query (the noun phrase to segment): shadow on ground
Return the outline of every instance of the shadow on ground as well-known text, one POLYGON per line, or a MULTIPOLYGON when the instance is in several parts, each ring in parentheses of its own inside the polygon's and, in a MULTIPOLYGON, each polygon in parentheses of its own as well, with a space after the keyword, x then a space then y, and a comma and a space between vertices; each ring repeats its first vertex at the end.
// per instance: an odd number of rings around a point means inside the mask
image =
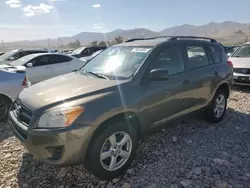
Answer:
POLYGON ((12 136, 13 136, 13 134, 10 128, 9 127, 8 121, 3 121, 5 122, 1 122, 0 125, 0 142, 1 142, 7 139, 12 136))
MULTIPOLYGON (((177 183, 184 178, 179 169, 184 168, 191 168, 193 164, 201 157, 205 157, 204 166, 209 165, 210 158, 215 158, 219 152, 226 151, 239 158, 243 147, 247 147, 250 141, 250 137, 245 135, 244 129, 248 129, 249 136, 249 126, 243 123, 250 122, 249 115, 234 110, 229 108, 225 118, 219 124, 211 124, 204 120, 200 116, 197 118, 191 117, 187 117, 183 120, 177 120, 170 123, 162 129, 148 135, 145 140, 141 145, 134 163, 132 164, 133 174, 125 174, 115 186, 121 187, 123 181, 129 182, 133 187, 135 182, 140 182, 140 178, 142 181, 139 188, 158 181, 161 186, 167 187, 173 183, 177 183), (159 162, 163 163, 160 168, 154 169, 154 166, 159 162), (179 139, 175 142, 171 141, 174 135, 179 139), (167 181, 164 183, 161 179, 162 173, 167 181), (144 173, 152 173, 148 177, 144 173), (241 141, 244 136, 244 142, 241 141)), ((87 173, 83 166, 81 165, 64 169, 43 163, 34 159, 32 155, 24 153, 18 176, 19 187, 75 187, 102 187, 113 184, 108 182, 100 184, 99 180, 93 176, 87 173)), ((231 168, 229 172, 224 173, 220 172, 215 176, 226 179, 230 177, 231 184, 240 183, 244 185, 236 173, 238 169, 231 168)), ((214 186, 213 182, 214 174, 209 172, 204 177, 201 175, 200 187, 214 186)), ((241 163, 240 170, 249 170, 250 159, 245 158, 241 163)))

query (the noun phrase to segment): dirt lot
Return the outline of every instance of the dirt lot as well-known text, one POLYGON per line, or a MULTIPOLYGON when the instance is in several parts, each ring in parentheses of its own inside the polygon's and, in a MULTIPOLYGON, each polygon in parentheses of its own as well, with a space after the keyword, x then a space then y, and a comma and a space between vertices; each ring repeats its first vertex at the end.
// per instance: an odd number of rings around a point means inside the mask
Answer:
POLYGON ((191 118, 183 121, 172 123, 164 129, 153 134, 147 137, 145 141, 141 146, 136 159, 132 166, 123 177, 115 179, 111 182, 101 181, 86 172, 82 166, 62 168, 52 166, 36 160, 19 144, 19 142, 12 134, 6 123, 0 124, 0 188, 21 187, 27 188, 30 187, 57 187, 61 188, 72 187, 122 187, 126 188, 133 187, 146 187, 150 188, 163 187, 177 188, 182 187, 205 188, 215 187, 222 188, 250 188, 250 93, 250 89, 244 88, 240 88, 233 92, 230 98, 228 106, 228 111, 224 120, 217 124, 210 124, 200 118, 191 118))

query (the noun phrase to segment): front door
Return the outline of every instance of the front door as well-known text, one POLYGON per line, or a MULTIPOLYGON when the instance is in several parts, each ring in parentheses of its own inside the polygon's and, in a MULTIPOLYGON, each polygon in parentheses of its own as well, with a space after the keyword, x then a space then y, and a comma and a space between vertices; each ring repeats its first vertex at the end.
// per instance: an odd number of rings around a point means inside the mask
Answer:
POLYGON ((27 67, 26 71, 27 73, 28 78, 31 83, 31 84, 35 84, 44 80, 48 79, 52 73, 51 67, 51 63, 49 60, 49 55, 43 55, 35 58, 26 64, 31 63, 32 63, 33 66, 31 67, 27 67))
POLYGON ((187 94, 189 88, 185 86, 186 74, 185 69, 185 65, 183 57, 181 48, 177 45, 167 45, 169 46, 162 47, 157 53, 149 68, 151 70, 160 68, 163 69, 167 69, 169 74, 169 79, 162 81, 148 81, 149 83, 143 87, 144 99, 142 102, 143 104, 142 113, 147 114, 148 122, 153 127, 163 124, 169 119, 182 113, 184 113, 187 108, 187 94))

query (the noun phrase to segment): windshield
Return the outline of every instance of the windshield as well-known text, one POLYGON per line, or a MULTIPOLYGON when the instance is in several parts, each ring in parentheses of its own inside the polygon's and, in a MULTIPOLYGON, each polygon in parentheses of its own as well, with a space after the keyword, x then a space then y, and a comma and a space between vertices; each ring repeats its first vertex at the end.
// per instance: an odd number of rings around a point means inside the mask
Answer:
POLYGON ((14 55, 18 50, 14 50, 7 52, 4 54, 0 56, 0 61, 4 61, 8 59, 10 57, 14 55))
POLYGON ((81 53, 81 51, 86 47, 80 47, 82 48, 78 48, 72 52, 72 55, 81 53))
POLYGON ((246 44, 241 46, 232 54, 232 57, 250 57, 250 44, 246 44))
POLYGON ((90 72, 96 73, 100 75, 104 75, 110 79, 126 79, 132 76, 136 71, 150 52, 152 48, 150 47, 136 47, 118 46, 114 46, 104 51, 97 56, 84 66, 80 71, 83 74, 90 72))
POLYGON ((28 55, 18 59, 19 60, 12 61, 14 62, 9 63, 9 65, 14 66, 19 66, 23 65, 35 57, 37 55, 32 54, 30 55, 28 55))

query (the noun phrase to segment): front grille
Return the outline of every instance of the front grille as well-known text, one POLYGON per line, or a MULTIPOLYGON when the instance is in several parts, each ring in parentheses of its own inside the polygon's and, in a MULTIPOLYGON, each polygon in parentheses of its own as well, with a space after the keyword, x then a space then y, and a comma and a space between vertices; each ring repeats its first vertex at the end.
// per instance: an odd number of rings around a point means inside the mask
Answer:
POLYGON ((234 68, 234 72, 237 73, 246 74, 250 74, 250 68, 234 68))
POLYGON ((33 113, 32 115, 32 112, 25 107, 17 103, 15 103, 14 106, 14 113, 16 116, 18 120, 22 122, 28 126, 32 117, 33 113))

